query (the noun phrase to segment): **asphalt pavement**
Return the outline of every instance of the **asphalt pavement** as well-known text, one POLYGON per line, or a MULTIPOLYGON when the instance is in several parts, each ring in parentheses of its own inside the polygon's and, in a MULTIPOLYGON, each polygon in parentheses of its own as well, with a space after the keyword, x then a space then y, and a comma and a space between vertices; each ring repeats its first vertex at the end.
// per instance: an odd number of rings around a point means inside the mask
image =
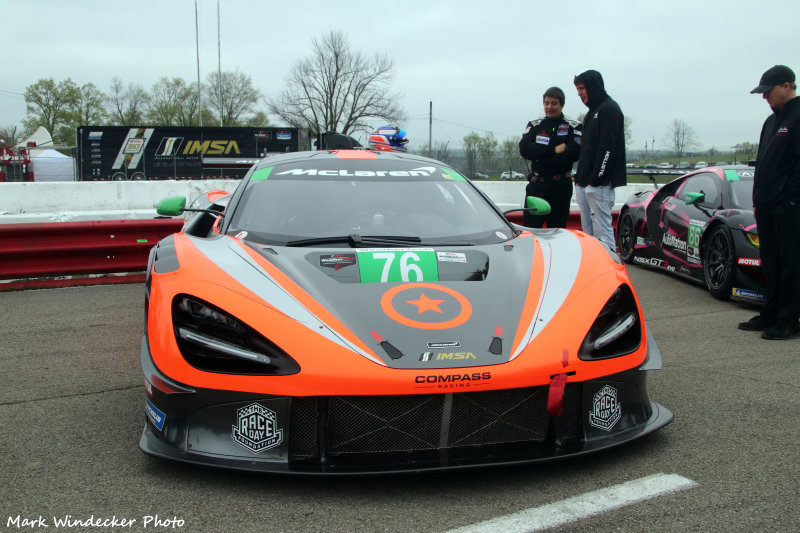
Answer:
POLYGON ((0 293, 0 421, 0 524, 8 530, 43 531, 440 532, 543 506, 655 474, 677 474, 697 485, 555 527, 552 531, 587 532, 783 532, 800 531, 800 447, 797 415, 800 411, 800 341, 765 341, 755 333, 736 330, 735 324, 752 316, 757 310, 741 304, 713 300, 702 287, 639 267, 629 267, 649 326, 661 350, 665 367, 651 375, 650 396, 676 413, 674 422, 656 433, 628 445, 580 459, 512 468, 492 468, 454 472, 347 478, 302 477, 234 472, 170 462, 146 456, 137 447, 144 421, 144 388, 138 359, 143 323, 143 284, 137 284, 0 293))

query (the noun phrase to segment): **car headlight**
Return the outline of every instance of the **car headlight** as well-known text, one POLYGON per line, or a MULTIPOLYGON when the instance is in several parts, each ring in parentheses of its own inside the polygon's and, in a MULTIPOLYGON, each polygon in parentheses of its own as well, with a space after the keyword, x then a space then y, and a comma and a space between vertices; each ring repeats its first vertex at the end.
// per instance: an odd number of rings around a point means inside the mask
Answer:
POLYGON ((179 294, 173 301, 172 309, 173 325, 177 343, 182 356, 193 367, 210 372, 234 374, 261 375, 286 375, 298 373, 300 368, 296 361, 273 343, 253 329, 231 315, 200 299, 179 294))
POLYGON ((638 308, 632 292, 628 285, 621 285, 614 292, 602 308, 583 341, 578 353, 580 360, 593 360, 606 359, 626 355, 637 350, 641 343, 642 331, 638 308))

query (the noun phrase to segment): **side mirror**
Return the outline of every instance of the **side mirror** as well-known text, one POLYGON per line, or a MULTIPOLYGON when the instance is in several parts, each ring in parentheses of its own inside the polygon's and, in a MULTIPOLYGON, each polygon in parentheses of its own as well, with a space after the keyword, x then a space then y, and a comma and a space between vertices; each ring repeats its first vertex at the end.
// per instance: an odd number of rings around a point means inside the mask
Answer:
POLYGON ((548 215, 551 211, 551 207, 549 203, 545 200, 539 197, 531 196, 526 196, 526 206, 525 210, 529 213, 533 215, 548 215))
POLYGON ((157 203, 157 214, 164 216, 178 216, 182 214, 186 204, 186 197, 182 196, 166 197, 157 203))
POLYGON ((694 204, 705 199, 705 193, 701 192, 689 192, 685 194, 687 198, 685 201, 686 205, 694 204))
POLYGON ((512 213, 526 211, 531 214, 536 215, 548 215, 551 211, 551 206, 547 201, 539 197, 527 196, 525 204, 526 204, 524 208, 518 208, 505 211, 502 213, 505 215, 512 213))

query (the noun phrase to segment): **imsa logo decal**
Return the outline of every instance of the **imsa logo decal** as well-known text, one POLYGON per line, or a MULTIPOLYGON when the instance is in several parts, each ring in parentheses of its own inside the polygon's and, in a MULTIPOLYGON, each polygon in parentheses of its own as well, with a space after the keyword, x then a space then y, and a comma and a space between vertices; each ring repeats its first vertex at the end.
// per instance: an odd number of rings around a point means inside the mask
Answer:
POLYGON ((254 453, 259 453, 279 445, 283 440, 283 430, 278 428, 276 412, 254 403, 237 410, 237 425, 232 427, 232 440, 246 449, 254 453))
POLYGON ((621 418, 621 406, 618 400, 617 393, 617 389, 608 385, 606 385, 593 396, 593 407, 589 414, 589 422, 591 426, 607 431, 610 431, 613 427, 621 418))

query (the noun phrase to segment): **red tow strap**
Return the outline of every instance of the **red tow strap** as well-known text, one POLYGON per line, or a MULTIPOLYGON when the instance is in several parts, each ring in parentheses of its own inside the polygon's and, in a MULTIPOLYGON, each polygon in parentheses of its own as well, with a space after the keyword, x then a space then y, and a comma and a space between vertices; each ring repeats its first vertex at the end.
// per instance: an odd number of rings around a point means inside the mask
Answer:
POLYGON ((552 377, 548 392, 547 411, 551 416, 560 416, 563 408, 563 403, 564 391, 567 379, 566 374, 559 374, 552 377))

